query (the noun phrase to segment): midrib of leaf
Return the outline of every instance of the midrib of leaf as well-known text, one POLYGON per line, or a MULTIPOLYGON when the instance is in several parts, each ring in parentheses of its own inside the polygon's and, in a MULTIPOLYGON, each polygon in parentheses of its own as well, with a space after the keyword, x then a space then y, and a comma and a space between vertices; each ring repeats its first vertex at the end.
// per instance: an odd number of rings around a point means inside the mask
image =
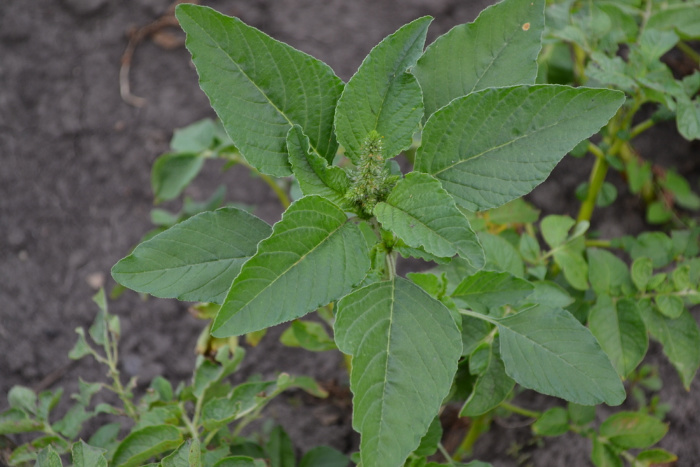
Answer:
MULTIPOLYGON (((259 297, 263 292, 267 290, 281 278, 298 265, 303 260, 308 256, 319 248, 341 229, 345 226, 347 222, 344 222, 331 232, 319 243, 303 255, 285 270, 278 275, 255 295, 242 306, 238 307, 239 312, 242 310, 259 297)), ((285 231, 285 233, 300 229, 300 228, 309 229, 308 225, 303 227, 297 227, 285 231)), ((273 253, 280 253, 278 250, 273 253)), ((318 211, 310 211, 314 213, 318 211)))
MULTIPOLYGON (((483 69, 482 73, 477 79, 470 90, 466 94, 473 93, 477 86, 480 82, 487 73, 488 71, 497 60, 500 56, 503 50, 510 44, 510 40, 513 36, 512 33, 502 45, 498 52, 489 63, 487 67, 483 69)), ((477 28, 477 39, 475 39, 475 43, 479 43, 478 37, 481 33, 481 28, 477 28)))
MULTIPOLYGON (((503 326, 504 327, 517 336, 521 336, 539 348, 544 350, 547 354, 555 356, 560 361, 577 372, 581 373, 581 370, 572 365, 558 354, 553 352, 536 341, 530 339, 527 335, 515 332, 510 328, 501 324, 500 321, 478 313, 467 310, 460 309, 460 313, 473 317, 487 321, 499 327, 503 326)), ((543 373, 548 377, 547 372, 543 373)), ((600 388, 598 384, 595 385, 600 388)), ((529 360, 526 357, 525 360, 529 360)))
MULTIPOLYGON (((199 22, 195 21, 194 22, 215 45, 234 65, 239 71, 255 88, 267 101, 287 122, 290 126, 294 126, 294 124, 281 109, 276 106, 268 96, 257 84, 238 64, 218 43, 208 32, 208 31, 200 26, 199 22)), ((240 34, 250 54, 252 51, 249 42, 242 32, 240 34)), ((319 151, 309 138, 309 146, 313 149, 316 154, 320 155, 319 151)), ((275 66, 276 71, 280 77, 279 68, 276 60, 272 60, 275 66)), ((290 60, 294 65, 296 67, 294 60, 290 60)), ((288 54, 288 50, 284 49, 285 53, 288 54)), ((264 45, 267 49, 267 44, 264 45)))
POLYGON ((418 36, 412 41, 408 47, 405 47, 403 54, 398 62, 398 66, 394 68, 394 71, 389 86, 384 93, 381 101, 379 111, 377 112, 377 116, 375 120, 374 129, 378 128, 378 123, 382 114, 388 96, 393 89, 396 83, 397 77, 406 72, 407 70, 401 71, 400 66, 405 61, 406 57, 409 53, 413 46, 418 41, 422 34, 418 34, 418 36))
POLYGON ((388 384, 387 376, 388 374, 391 338, 393 330, 393 321, 396 299, 395 295, 396 285, 395 281, 392 281, 391 288, 391 310, 389 318, 389 327, 387 339, 386 352, 387 357, 384 370, 381 407, 380 414, 380 426, 377 435, 377 439, 381 439, 381 435, 384 425, 384 412, 386 397, 386 392, 388 384))
MULTIPOLYGON (((385 201, 383 202, 388 205, 404 214, 408 217, 424 227, 432 233, 433 233, 438 237, 446 242, 451 245, 455 245, 454 242, 439 234, 438 231, 432 228, 414 216, 410 214, 406 211, 385 201)), ((419 239, 419 244, 425 249, 425 242, 421 242, 419 239)))
MULTIPOLYGON (((530 133, 521 135, 497 146, 494 146, 480 153, 465 159, 461 159, 443 168, 436 172, 432 172, 433 175, 437 175, 443 172, 461 164, 480 157, 493 151, 506 147, 515 143, 519 140, 524 138, 528 138, 537 134, 543 131, 548 130, 558 125, 576 119, 574 118, 564 118, 547 126, 541 127, 530 133)), ((514 111, 521 107, 519 105, 514 111)))

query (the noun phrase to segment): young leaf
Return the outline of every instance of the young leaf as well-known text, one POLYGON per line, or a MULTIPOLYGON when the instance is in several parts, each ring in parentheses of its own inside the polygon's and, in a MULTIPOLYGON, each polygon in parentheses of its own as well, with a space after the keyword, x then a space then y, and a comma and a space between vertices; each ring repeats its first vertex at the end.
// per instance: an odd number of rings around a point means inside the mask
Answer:
POLYGON ((338 102, 335 118, 335 126, 339 142, 353 162, 358 163, 362 145, 370 131, 376 131, 383 137, 382 142, 387 158, 392 157, 411 145, 413 133, 417 130, 423 115, 421 89, 415 77, 406 71, 415 64, 422 51, 428 27, 433 18, 422 17, 404 26, 377 45, 365 59, 356 73, 347 84, 338 102))
POLYGON ((10 407, 21 410, 31 415, 35 415, 37 410, 37 395, 32 389, 22 386, 16 385, 11 388, 7 396, 10 407))
POLYGON ((668 294, 659 294, 654 299, 655 303, 662 314, 671 319, 676 319, 682 314, 685 309, 683 301, 680 297, 668 294))
POLYGON ((231 456, 222 459, 215 463, 212 467, 260 467, 256 460, 250 457, 244 456, 231 456))
POLYGON ((380 467, 400 465, 419 444, 449 391, 456 370, 462 347, 459 331, 448 309, 409 281, 397 277, 392 280, 371 284, 348 295, 339 301, 335 332, 336 341, 342 352, 353 355, 351 386, 354 395, 353 426, 361 435, 362 465, 366 467, 380 467))
POLYGON ((536 420, 532 427, 533 433, 543 436, 560 436, 567 432, 569 428, 569 422, 567 410, 561 407, 555 407, 544 412, 540 418, 536 420))
POLYGON ((452 294, 452 297, 466 303, 469 307, 485 309, 486 312, 490 308, 509 304, 513 305, 528 297, 534 289, 533 285, 523 279, 517 278, 505 272, 481 271, 466 278, 460 283, 452 294))
POLYGON ((287 146, 292 170, 304 195, 317 194, 329 199, 337 205, 342 206, 345 201, 345 194, 350 186, 350 180, 345 171, 340 167, 329 165, 328 161, 314 152, 309 152, 309 139, 303 132, 300 126, 294 125, 289 131, 287 138, 287 146))
POLYGON ((594 134, 613 116, 624 100, 624 93, 603 89, 576 88, 554 85, 537 85, 483 90, 454 100, 431 116, 424 128, 421 145, 416 156, 416 170, 434 175, 461 206, 473 211, 484 210, 502 205, 529 192, 543 181, 562 157, 580 141, 594 134))
POLYGON ((62 467, 63 464, 59 455, 52 447, 53 446, 48 446, 40 451, 37 458, 36 467, 62 467))
POLYGON ((177 448, 182 443, 182 435, 176 427, 171 425, 158 425, 156 426, 149 426, 132 432, 120 443, 115 452, 112 460, 113 464, 122 467, 136 467, 144 464, 145 461, 158 454, 177 448))
POLYGON ((361 281, 370 266, 367 245, 357 225, 347 222, 347 216, 340 208, 324 198, 313 195, 302 198, 291 205, 274 228, 271 236, 259 244, 257 253, 245 264, 234 281, 223 304, 212 325, 212 334, 216 337, 239 335, 258 330, 300 317, 346 294, 353 285, 361 281))
POLYGON ((79 442, 74 443, 71 449, 73 463, 74 467, 107 467, 108 465, 106 458, 104 456, 106 450, 91 446, 82 440, 78 441, 79 442))
POLYGON ((310 56, 272 38, 235 18, 227 17, 209 8, 181 3, 176 10, 176 16, 187 35, 186 46, 191 53, 200 78, 200 85, 209 98, 232 141, 249 163, 262 172, 277 176, 291 175, 286 148, 287 133, 293 125, 299 124, 311 142, 312 151, 331 162, 338 146, 332 131, 335 106, 343 87, 342 83, 328 66, 310 56))
POLYGON ((19 409, 12 408, 4 412, 0 413, 0 435, 36 431, 40 431, 44 423, 33 419, 25 412, 19 409))
POLYGON ((603 295, 619 296, 633 291, 633 284, 631 280, 628 266, 620 259, 608 251, 599 249, 588 249, 587 254, 589 267, 588 272, 591 285, 596 294, 603 295))
POLYGON ((618 453, 608 444, 601 441, 598 437, 594 437, 592 445, 591 459, 596 467, 625 467, 618 453))
POLYGON ((468 220, 459 210, 450 196, 440 185, 436 179, 426 174, 412 172, 398 182, 385 201, 378 204, 373 212, 384 228, 391 231, 404 241, 409 247, 422 248, 429 253, 439 257, 451 257, 458 254, 477 270, 483 267, 485 259, 483 250, 477 236, 472 230, 468 220))
POLYGON ((490 87, 500 87, 524 84, 534 84, 537 73, 537 59, 541 46, 541 37, 544 26, 544 0, 506 0, 484 10, 474 22, 457 26, 431 44, 419 60, 413 72, 417 77, 423 91, 426 118, 456 98, 490 87))
POLYGON ((431 456, 437 451, 438 445, 441 441, 443 433, 439 415, 433 419, 433 420, 426 434, 422 438, 418 448, 414 449, 413 455, 423 457, 431 456))
POLYGON ((295 467, 296 461, 294 452, 294 448, 288 435, 281 426, 277 425, 271 432, 266 446, 266 450, 270 459, 270 467, 295 467))
POLYGON ((151 185, 155 198, 156 203, 171 200, 179 196, 183 190, 196 176, 200 171, 204 163, 204 158, 195 153, 168 153, 157 158, 153 165, 151 175, 151 185))
POLYGON ((136 247, 132 254, 118 262, 112 269, 112 275, 117 282, 139 292, 145 292, 161 298, 176 298, 183 300, 221 303, 234 278, 238 275, 242 265, 256 252, 258 242, 270 235, 270 226, 250 213, 234 208, 224 208, 211 212, 204 212, 174 226, 136 247))
MULTIPOLYGON (((491 319, 499 328, 501 346, 501 355, 508 375, 523 386, 545 394, 556 396, 583 405, 592 405, 604 402, 610 405, 618 405, 627 397, 624 388, 610 361, 588 329, 579 323, 571 314, 564 310, 535 307, 498 320, 491 319)), ((477 317, 484 315, 472 314, 477 317)))
POLYGON ((619 376, 623 379, 636 368, 646 354, 648 347, 648 336, 645 324, 640 315, 634 300, 623 298, 615 303, 606 295, 600 295, 596 304, 590 311, 588 324, 591 331, 598 341, 605 352, 609 357, 619 376))
POLYGON ((576 224, 576 221, 572 218, 568 216, 556 215, 548 215, 541 221, 541 234, 545 241, 551 248, 555 248, 564 244, 568 237, 569 230, 576 224))
POLYGON ((690 386, 700 365, 700 329, 691 314, 685 309, 677 319, 670 319, 658 313, 646 302, 642 302, 640 308, 643 318, 652 337, 662 344, 664 353, 676 369, 686 390, 690 390, 690 386))
POLYGON ((478 374, 478 378, 470 394, 460 412, 460 416, 476 416, 484 414, 496 407, 503 402, 516 384, 506 373, 504 365, 498 350, 498 339, 491 343, 483 344, 470 356, 470 371, 478 374))
POLYGON ((631 276, 632 280, 639 291, 644 292, 653 274, 653 267, 651 259, 644 257, 638 257, 633 263, 631 267, 631 276))
POLYGON ((668 426, 655 417, 639 412, 621 412, 613 415, 606 419, 600 426, 600 435, 607 438, 616 445, 625 449, 640 448, 646 448, 660 441, 665 435, 668 430, 668 426))

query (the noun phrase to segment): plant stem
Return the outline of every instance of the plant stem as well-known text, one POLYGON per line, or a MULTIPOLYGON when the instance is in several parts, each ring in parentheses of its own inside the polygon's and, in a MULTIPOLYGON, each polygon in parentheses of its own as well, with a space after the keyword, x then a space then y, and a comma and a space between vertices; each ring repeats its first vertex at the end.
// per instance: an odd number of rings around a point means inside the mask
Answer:
POLYGON ((453 461, 460 461, 462 458, 471 454, 473 446, 483 432, 488 429, 488 426, 490 422, 490 418, 486 415, 482 415, 477 417, 471 418, 471 424, 467 433, 452 457, 453 461))
POLYGON ((593 211, 595 207, 598 194, 603 185, 608 169, 608 164, 605 158, 596 157, 596 160, 590 176, 588 191, 587 195, 580 208, 577 218, 577 222, 586 221, 590 221, 593 211))
POLYGON ((274 191, 285 210, 288 208, 291 203, 289 198, 284 190, 278 185, 274 179, 267 175, 259 172, 255 169, 249 166, 248 166, 251 170, 255 171, 268 186, 274 191))
POLYGON ((595 144, 589 141, 587 147, 588 151, 592 153, 595 157, 599 159, 605 159, 605 155, 601 148, 595 144))
POLYGON ((445 459, 447 463, 447 465, 454 466, 456 465, 454 461, 447 450, 441 442, 438 443, 438 448, 441 453, 445 459))
POLYGON ((612 244, 610 240, 591 239, 587 239, 586 241, 585 239, 585 246, 588 247, 611 248, 612 244))
POLYGON ((676 45, 677 48, 681 50, 684 54, 694 61, 696 64, 700 64, 700 53, 697 52, 691 47, 686 43, 680 40, 676 45))
POLYGON ((505 409, 511 412, 531 418, 537 419, 542 416, 541 412, 534 411, 520 407, 504 401, 500 405, 500 407, 505 409))
POLYGON ((630 131, 630 140, 653 126, 656 122, 650 118, 643 121, 633 127, 630 131))

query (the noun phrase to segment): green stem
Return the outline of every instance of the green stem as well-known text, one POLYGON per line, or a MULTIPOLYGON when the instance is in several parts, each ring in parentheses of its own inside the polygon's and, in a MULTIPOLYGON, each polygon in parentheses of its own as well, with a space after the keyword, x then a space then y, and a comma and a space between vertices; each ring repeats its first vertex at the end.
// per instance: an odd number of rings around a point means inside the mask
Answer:
POLYGON ((590 221, 596 202, 599 193, 603 185, 608 169, 608 164, 605 158, 596 157, 596 160, 590 176, 588 191, 587 195, 580 208, 577 218, 577 222, 586 221, 590 221))
POLYGON ((592 153, 596 158, 600 159, 604 159, 605 155, 601 148, 595 144, 589 141, 587 147, 588 151, 592 153))
POLYGON ((588 247, 609 248, 612 248, 612 242, 609 240, 592 239, 588 239, 586 240, 585 241, 585 246, 588 247))
POLYGON ((274 191, 285 210, 289 207, 291 203, 289 198, 284 190, 278 185, 274 179, 267 175, 259 172, 253 168, 248 166, 257 173, 266 184, 274 191))
POLYGON ((523 408, 504 401, 500 405, 500 407, 505 409, 511 412, 531 418, 537 419, 541 417, 541 412, 534 411, 523 408))
POLYGON ((467 433, 452 457, 453 460, 458 461, 472 453, 473 446, 483 432, 488 429, 488 426, 490 422, 490 418, 486 415, 482 415, 477 417, 472 418, 470 427, 467 433))
POLYGON ((691 47, 686 43, 680 40, 676 45, 677 48, 681 50, 684 54, 694 61, 696 64, 700 64, 700 53, 697 52, 691 47))
POLYGON ((454 461, 447 450, 441 442, 438 443, 438 448, 441 453, 445 459, 447 463, 446 465, 454 466, 456 465, 454 461))
POLYGON ((179 405, 181 412, 181 418, 188 430, 193 439, 200 439, 196 428, 192 422, 186 414, 186 410, 184 406, 184 403, 180 403, 179 405))
POLYGON ((653 126, 656 122, 650 118, 643 121, 633 127, 630 131, 630 140, 653 126))

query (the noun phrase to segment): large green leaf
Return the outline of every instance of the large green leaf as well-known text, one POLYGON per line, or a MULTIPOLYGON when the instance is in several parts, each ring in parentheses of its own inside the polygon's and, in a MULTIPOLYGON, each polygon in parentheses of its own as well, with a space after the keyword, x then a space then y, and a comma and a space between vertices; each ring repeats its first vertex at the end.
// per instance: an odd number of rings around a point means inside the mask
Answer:
POLYGON ((185 441, 172 453, 161 460, 160 467, 202 467, 200 442, 197 439, 185 441))
POLYGON ((343 87, 342 83, 328 66, 310 56, 274 39, 235 18, 228 17, 208 8, 182 3, 176 10, 176 15, 187 36, 186 44, 200 77, 200 85, 209 98, 234 144, 254 167, 262 172, 278 176, 291 175, 286 148, 287 133, 294 124, 299 124, 311 141, 312 150, 331 162, 338 147, 332 130, 335 106, 343 87))
POLYGON ((606 295, 600 295, 595 306, 591 308, 588 320, 589 328, 600 344, 602 348, 610 358, 619 376, 624 378, 637 367, 645 355, 648 347, 648 336, 645 324, 640 315, 634 300, 628 299, 619 299, 616 304, 606 295))
POLYGON ((545 394, 556 396, 583 405, 594 405, 604 402, 610 405, 619 405, 625 399, 626 393, 618 375, 604 352, 589 330, 579 323, 571 314, 564 310, 535 307, 501 319, 489 318, 479 313, 462 312, 478 318, 489 320, 499 327, 501 355, 508 375, 523 386, 545 394))
POLYGON ((324 198, 314 195, 299 199, 289 207, 281 220, 274 226, 272 235, 259 244, 257 253, 242 267, 240 274, 236 277, 212 326, 212 333, 216 338, 252 332, 300 317, 348 293, 354 285, 362 280, 370 265, 367 245, 357 225, 347 222, 347 216, 340 208, 324 198))
POLYGON ((516 384, 506 373, 505 368, 498 351, 498 339, 493 342, 483 343, 470 357, 469 362, 471 374, 478 374, 478 378, 470 394, 460 412, 460 416, 479 416, 498 406, 506 398, 516 384))
POLYGON ((258 242, 270 235, 271 227, 258 218, 242 210, 231 208, 223 208, 216 211, 202 213, 172 227, 136 247, 132 254, 118 262, 112 269, 112 275, 117 282, 136 291, 148 293, 161 298, 176 298, 183 300, 221 303, 228 289, 244 263, 256 252, 258 242))
POLYGON ((182 435, 176 427, 171 425, 158 425, 146 427, 131 433, 120 443, 115 452, 112 461, 113 465, 124 467, 133 467, 144 465, 145 461, 158 454, 177 448, 182 442, 182 435))
POLYGON ((351 388, 354 394, 353 426, 362 436, 360 445, 363 467, 400 466, 412 450, 418 447, 422 436, 426 433, 451 385, 462 349, 460 333, 448 309, 409 281, 397 277, 392 280, 371 284, 348 295, 339 302, 335 333, 336 342, 343 352, 353 355, 351 381, 351 388))
POLYGON ((676 369, 686 390, 690 391, 690 386, 700 365, 700 330, 693 316, 685 309, 677 319, 671 319, 662 315, 652 308, 648 301, 642 301, 640 305, 640 310, 649 332, 653 338, 662 344, 664 353, 676 369))
POLYGON ((419 60, 413 72, 420 83, 423 92, 426 117, 431 115, 454 99, 482 89, 534 83, 537 75, 537 59, 541 46, 541 37, 544 26, 544 0, 506 0, 484 10, 474 22, 457 26, 431 44, 419 60))
POLYGON ((413 172, 398 182, 386 200, 375 207, 374 214, 385 229, 390 230, 411 247, 422 248, 429 253, 439 257, 453 257, 456 253, 469 262, 474 269, 480 269, 485 263, 484 253, 478 238, 471 228, 469 222, 456 206, 448 193, 443 189, 438 181, 430 175, 413 172))
POLYGON ((422 17, 404 26, 377 45, 365 59, 355 75, 348 82, 338 103, 335 119, 335 125, 339 142, 346 149, 346 153, 355 163, 359 162, 361 147, 370 132, 374 130, 381 134, 385 157, 392 157, 412 144, 412 135, 417 130, 423 115, 423 109, 421 89, 415 77, 407 72, 408 68, 413 66, 422 52, 428 27, 433 18, 422 17))
POLYGON ((454 100, 431 116, 424 128, 421 147, 416 156, 416 170, 434 175, 459 204, 474 211, 496 207, 529 192, 544 180, 561 158, 579 142, 597 132, 615 113, 625 99, 623 93, 604 89, 576 88, 554 85, 537 85, 483 90, 454 100))
POLYGON ((325 159, 314 152, 309 152, 309 140, 300 127, 296 125, 291 128, 287 137, 287 146, 292 170, 304 195, 318 194, 332 201, 341 207, 345 201, 345 194, 351 183, 347 173, 340 167, 330 165, 325 159))

